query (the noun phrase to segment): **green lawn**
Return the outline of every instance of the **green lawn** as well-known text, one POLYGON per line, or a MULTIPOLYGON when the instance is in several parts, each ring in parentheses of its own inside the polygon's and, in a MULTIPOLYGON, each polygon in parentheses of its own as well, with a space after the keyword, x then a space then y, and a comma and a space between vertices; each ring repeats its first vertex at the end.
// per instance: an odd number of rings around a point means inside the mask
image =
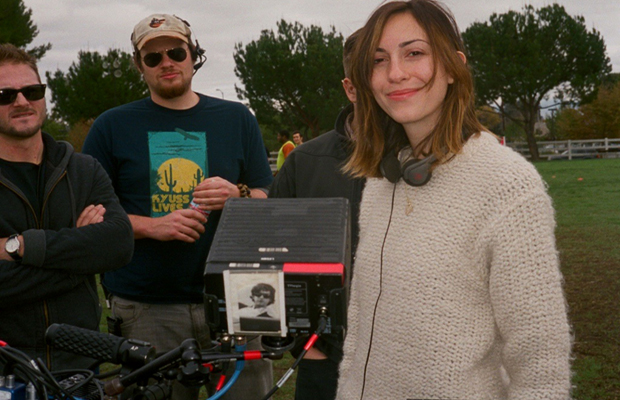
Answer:
MULTIPOLYGON (((620 159, 603 159, 599 160, 582 160, 542 162, 534 164, 547 183, 556 208, 558 248, 563 272, 570 319, 574 331, 573 400, 620 400, 620 168, 620 159)), ((279 400, 294 399, 294 375, 273 398, 279 400)), ((287 355, 283 360, 275 361, 274 375, 276 382, 294 361, 287 355)))
POLYGON ((549 186, 549 192, 554 201, 557 220, 557 240, 560 256, 570 317, 574 334, 573 395, 575 400, 620 400, 620 173, 620 159, 603 159, 599 160, 583 160, 540 162, 535 164, 549 186))

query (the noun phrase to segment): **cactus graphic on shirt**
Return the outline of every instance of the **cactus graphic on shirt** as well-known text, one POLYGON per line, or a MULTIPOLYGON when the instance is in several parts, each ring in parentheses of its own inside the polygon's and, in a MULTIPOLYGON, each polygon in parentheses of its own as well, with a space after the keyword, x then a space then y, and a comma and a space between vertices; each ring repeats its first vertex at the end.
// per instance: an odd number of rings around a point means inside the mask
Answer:
POLYGON ((180 128, 176 128, 173 130, 148 132, 150 171, 150 194, 151 204, 150 209, 152 217, 160 217, 177 210, 187 208, 191 201, 194 189, 209 176, 208 168, 207 141, 206 132, 186 131, 180 128))
POLYGON ((195 175, 194 173, 194 178, 196 182, 196 186, 197 186, 204 180, 205 176, 203 171, 199 168, 196 171, 195 175))
POLYGON ((168 187, 168 192, 173 194, 174 190, 173 190, 176 185, 178 181, 173 179, 173 168, 172 164, 169 164, 169 170, 170 174, 168 177, 168 171, 164 171, 164 179, 165 183, 168 187))

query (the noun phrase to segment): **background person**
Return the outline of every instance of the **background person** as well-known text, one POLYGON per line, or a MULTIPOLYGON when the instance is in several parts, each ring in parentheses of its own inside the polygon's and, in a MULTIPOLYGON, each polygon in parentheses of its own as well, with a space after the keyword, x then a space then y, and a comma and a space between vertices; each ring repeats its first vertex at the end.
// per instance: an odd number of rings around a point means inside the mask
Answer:
MULTIPOLYGON (((352 261, 358 239, 358 224, 359 206, 365 179, 353 177, 343 172, 343 167, 351 153, 352 143, 355 138, 355 122, 354 118, 356 98, 356 93, 350 79, 351 54, 358 32, 355 32, 345 40, 343 55, 344 78, 342 82, 345 92, 351 103, 340 113, 333 129, 308 142, 291 153, 273 182, 269 196, 275 198, 317 198, 343 197, 349 200, 351 216, 351 259, 352 261)), ((342 341, 338 336, 323 334, 307 353, 299 365, 296 381, 295 400, 333 400, 336 395, 339 363, 342 359, 342 341)), ((303 345, 300 340, 300 345, 291 351, 296 358, 301 352, 303 345)))
POLYGON ((296 147, 302 144, 303 142, 303 136, 300 131, 295 131, 292 136, 293 141, 296 147))
MULTIPOLYGON (((46 346, 44 335, 48 325, 62 323, 98 331, 101 313, 94 274, 122 267, 131 259, 133 244, 131 225, 117 198, 107 175, 98 162, 91 157, 74 152, 67 142, 58 142, 40 130, 46 116, 45 86, 41 82, 35 60, 24 51, 9 44, 0 44, 0 283, 0 339, 34 358, 40 358, 53 370, 88 368, 95 360, 65 352, 46 346)), ((0 372, 4 363, 0 359, 0 372)))
POLYGON ((286 130, 281 130, 277 135, 277 141, 283 145, 280 148, 278 153, 276 165, 277 167, 278 172, 283 165, 285 160, 293 149, 295 149, 295 144, 289 140, 289 132, 286 130))
POLYGON ((554 212, 543 182, 535 168, 516 152, 499 144, 496 137, 485 130, 476 119, 471 72, 467 68, 460 32, 450 12, 432 0, 389 2, 376 9, 360 32, 353 54, 352 81, 357 91, 355 148, 346 170, 367 179, 360 211, 360 233, 350 298, 348 328, 338 387, 338 399, 405 399, 409 398, 458 399, 568 399, 570 395, 570 336, 554 234, 554 212))
MULTIPOLYGON (((115 317, 121 319, 123 336, 150 341, 160 351, 172 350, 186 338, 195 337, 204 349, 211 346, 205 322, 203 303, 203 274, 205 262, 225 201, 232 197, 264 198, 272 177, 257 121, 244 105, 193 92, 191 86, 194 72, 203 63, 198 61, 204 51, 192 40, 189 25, 184 21, 169 14, 155 14, 144 19, 135 26, 131 39, 135 51, 134 60, 149 88, 150 97, 105 112, 93 124, 84 145, 84 151, 100 160, 112 179, 113 185, 132 223, 136 249, 133 259, 125 268, 105 275, 103 283, 112 295, 112 311, 115 317), (193 198, 200 210, 187 207, 193 198), (209 211, 208 221, 201 211, 209 211)), ((261 399, 273 385, 271 362, 266 360, 248 362, 239 380, 223 398, 234 399, 261 399)), ((175 399, 190 399, 197 397, 198 391, 177 384, 172 392, 175 399)), ((260 349, 259 337, 247 344, 250 349, 260 349)))

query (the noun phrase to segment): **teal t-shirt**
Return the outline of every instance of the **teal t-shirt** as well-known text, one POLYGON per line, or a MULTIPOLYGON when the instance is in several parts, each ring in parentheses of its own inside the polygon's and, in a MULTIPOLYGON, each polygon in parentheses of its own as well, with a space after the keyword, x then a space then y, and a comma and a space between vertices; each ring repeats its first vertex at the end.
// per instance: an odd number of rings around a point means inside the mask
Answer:
MULTIPOLYGON (((122 206, 128 214, 156 217, 165 215, 177 209, 187 208, 192 198, 193 189, 206 178, 218 176, 233 183, 243 183, 253 188, 268 187, 273 179, 256 119, 243 104, 200 95, 200 102, 189 110, 172 110, 157 105, 149 98, 130 103, 107 111, 94 122, 84 144, 83 152, 96 157, 109 174, 122 206)), ((190 244, 178 241, 162 242, 150 239, 136 239, 133 260, 125 267, 105 274, 104 284, 111 293, 132 300, 150 303, 202 303, 204 265, 221 213, 217 211, 211 213, 204 233, 197 242, 190 244)))

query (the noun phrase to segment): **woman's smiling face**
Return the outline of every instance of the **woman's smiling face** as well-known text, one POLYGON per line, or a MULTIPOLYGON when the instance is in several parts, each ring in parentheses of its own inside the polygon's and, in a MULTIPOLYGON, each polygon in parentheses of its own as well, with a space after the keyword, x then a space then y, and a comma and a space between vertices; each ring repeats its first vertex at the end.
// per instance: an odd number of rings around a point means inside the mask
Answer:
POLYGON ((375 54, 373 71, 371 79, 371 88, 376 101, 383 110, 397 122, 403 125, 413 146, 431 132, 438 120, 448 87, 454 80, 447 74, 442 65, 434 65, 432 50, 427 34, 410 13, 399 13, 390 17, 384 28, 375 54), (436 74, 433 83, 429 84, 436 70, 436 74))

